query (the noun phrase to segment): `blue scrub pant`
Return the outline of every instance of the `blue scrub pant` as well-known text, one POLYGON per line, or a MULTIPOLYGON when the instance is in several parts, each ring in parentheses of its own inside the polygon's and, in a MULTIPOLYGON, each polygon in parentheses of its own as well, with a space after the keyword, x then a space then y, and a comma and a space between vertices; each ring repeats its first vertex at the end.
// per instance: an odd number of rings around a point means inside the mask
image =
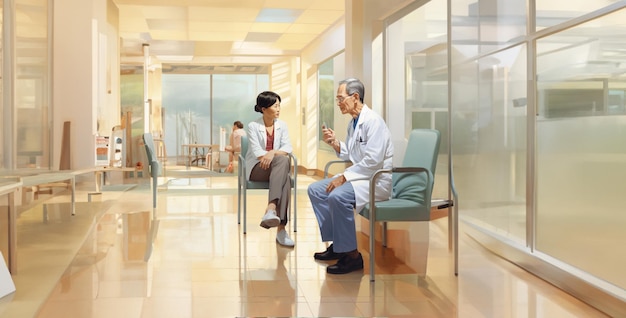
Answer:
POLYGON ((334 179, 329 178, 312 183, 308 188, 308 194, 319 225, 322 239, 323 242, 333 241, 333 251, 337 253, 349 252, 357 249, 354 206, 355 208, 355 195, 353 187, 351 183, 347 182, 329 193, 326 192, 327 185, 334 179))

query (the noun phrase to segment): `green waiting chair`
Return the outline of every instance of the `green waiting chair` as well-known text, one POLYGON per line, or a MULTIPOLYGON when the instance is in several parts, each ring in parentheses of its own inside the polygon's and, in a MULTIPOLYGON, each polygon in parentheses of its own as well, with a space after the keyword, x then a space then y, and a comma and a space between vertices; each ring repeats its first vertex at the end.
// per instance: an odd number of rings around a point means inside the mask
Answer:
MULTIPOLYGON (((429 221, 432 207, 443 209, 453 206, 455 200, 431 200, 434 183, 434 178, 440 142, 440 131, 429 129, 415 129, 410 134, 404 158, 401 166, 390 169, 379 169, 370 180, 370 195, 369 202, 359 214, 370 221, 369 247, 370 251, 370 281, 375 281, 375 234, 375 222, 383 222, 382 235, 382 246, 387 247, 387 222, 396 221, 429 221), (386 201, 375 201, 376 181, 382 173, 392 173, 392 181, 393 189, 391 199, 386 201)), ((457 245, 456 222, 452 227, 455 247, 455 275, 458 271, 456 263, 457 245)), ((342 160, 337 160, 327 163, 323 176, 327 177, 330 166, 337 163, 350 163, 342 160)), ((451 189, 456 199, 456 191, 452 182, 450 182, 451 189)))
POLYGON ((370 257, 370 282, 375 280, 375 234, 375 222, 383 222, 383 247, 387 245, 386 238, 387 222, 394 221, 430 221, 431 199, 434 183, 434 178, 440 142, 440 134, 438 130, 424 129, 415 129, 410 134, 401 167, 394 167, 390 169, 379 169, 370 180, 370 201, 359 214, 370 220, 370 235, 369 239, 370 257), (376 181, 382 173, 393 173, 392 180, 393 187, 391 199, 386 201, 375 201, 376 181))

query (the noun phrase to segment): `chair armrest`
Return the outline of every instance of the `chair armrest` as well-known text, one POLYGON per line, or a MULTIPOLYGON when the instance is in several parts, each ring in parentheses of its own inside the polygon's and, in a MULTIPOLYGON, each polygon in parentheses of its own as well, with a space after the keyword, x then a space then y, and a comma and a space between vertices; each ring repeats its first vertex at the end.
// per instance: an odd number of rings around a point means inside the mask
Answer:
POLYGON ((245 180, 246 169, 245 164, 245 159, 242 153, 240 152, 238 155, 238 179, 240 183, 243 180, 245 180))
POLYGON ((295 184, 293 185, 294 189, 297 189, 297 172, 298 167, 297 160, 296 156, 290 153, 288 155, 293 165, 293 167, 292 178, 295 184))
POLYGON ((297 172, 298 162, 297 164, 297 159, 294 154, 289 153, 288 155, 291 161, 294 168, 294 172, 292 173, 296 174, 297 172))
POLYGON ((328 171, 332 165, 340 163, 349 164, 351 164, 351 161, 347 160, 331 160, 333 161, 329 161, 325 166, 324 171, 324 178, 325 180, 328 176, 328 171))
POLYGON ((149 165, 150 167, 150 172, 151 176, 156 177, 160 174, 161 167, 160 166, 160 162, 157 160, 152 160, 149 165))

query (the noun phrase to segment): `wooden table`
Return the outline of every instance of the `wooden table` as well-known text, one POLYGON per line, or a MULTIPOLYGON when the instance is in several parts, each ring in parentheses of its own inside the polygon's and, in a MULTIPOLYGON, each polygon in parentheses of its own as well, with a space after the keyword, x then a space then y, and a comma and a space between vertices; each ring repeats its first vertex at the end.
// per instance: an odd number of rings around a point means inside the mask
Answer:
MULTIPOLYGON (((207 154, 211 154, 213 147, 216 147, 218 145, 208 144, 182 144, 182 155, 187 158, 186 167, 190 167, 193 161, 197 161, 200 159, 206 160, 207 154)), ((212 171, 212 159, 208 159, 209 163, 205 163, 212 171)))
MULTIPOLYGON (((0 197, 7 196, 7 216, 6 220, 7 224, 7 228, 8 250, 6 254, 8 268, 10 273, 14 274, 16 273, 17 259, 16 253, 17 247, 17 240, 16 221, 17 215, 15 205, 15 193, 23 186, 21 181, 9 181, 5 182, 0 182, 0 197)), ((0 224, 4 222, 4 220, 0 220, 0 224)))

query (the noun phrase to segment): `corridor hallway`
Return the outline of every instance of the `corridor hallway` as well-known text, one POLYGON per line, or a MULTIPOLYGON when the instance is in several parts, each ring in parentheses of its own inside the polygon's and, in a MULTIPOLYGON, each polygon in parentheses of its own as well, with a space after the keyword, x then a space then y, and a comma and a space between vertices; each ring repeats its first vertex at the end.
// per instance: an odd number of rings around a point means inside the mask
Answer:
MULTIPOLYGON (((94 213, 94 222, 89 231, 63 230, 63 225, 75 223, 80 219, 62 218, 49 224, 57 234, 80 247, 76 255, 67 255, 69 267, 28 268, 47 260, 29 251, 28 245, 46 244, 43 231, 28 231, 26 221, 37 222, 40 211, 26 211, 20 219, 18 273, 16 277, 17 293, 0 301, 0 317, 22 318, 85 317, 120 317, 129 318, 168 317, 449 317, 477 318, 536 317, 603 317, 607 316, 514 265, 488 252, 460 230, 459 276, 454 277, 452 256, 448 249, 447 218, 441 218, 431 222, 395 224, 390 229, 389 248, 377 252, 376 282, 369 283, 369 259, 367 235, 359 234, 359 249, 364 256, 365 270, 344 275, 326 275, 325 267, 330 263, 313 260, 313 252, 325 250, 306 192, 307 186, 316 178, 298 175, 298 213, 297 232, 289 233, 296 244, 295 248, 284 248, 275 242, 276 229, 267 230, 258 226, 266 204, 266 190, 252 190, 248 196, 248 232, 245 236, 237 222, 237 193, 236 178, 225 173, 204 177, 201 171, 186 175, 168 167, 168 180, 160 180, 156 218, 159 222, 152 222, 151 192, 146 178, 140 184, 125 191, 104 191, 101 203, 82 203, 83 208, 96 204, 104 207, 103 214, 94 213), (151 224, 159 225, 151 245, 150 240, 151 224)), ((48 246, 46 258, 61 257, 60 253, 66 253, 63 246, 48 246)), ((78 189, 77 201, 86 201, 88 189, 78 189)))

